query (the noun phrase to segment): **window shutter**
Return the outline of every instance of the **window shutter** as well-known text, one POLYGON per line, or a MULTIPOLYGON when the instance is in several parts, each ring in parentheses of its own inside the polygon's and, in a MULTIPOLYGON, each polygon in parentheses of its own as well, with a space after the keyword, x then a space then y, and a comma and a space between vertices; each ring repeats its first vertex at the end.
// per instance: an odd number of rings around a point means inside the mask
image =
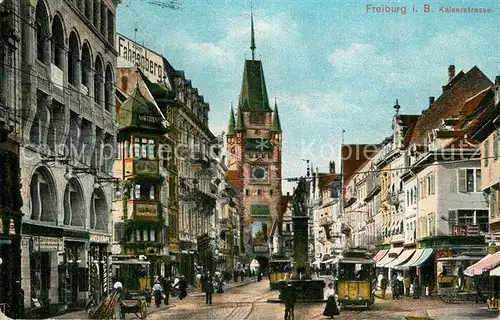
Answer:
POLYGON ((475 190, 476 192, 480 192, 481 190, 481 183, 482 185, 481 178, 481 169, 476 169, 475 172, 476 175, 475 180, 475 190))
POLYGON ((457 218, 457 211, 455 210, 448 210, 448 217, 449 227, 451 228, 458 223, 457 218))
POLYGON ((484 160, 484 165, 485 167, 488 166, 488 161, 490 156, 489 149, 489 139, 486 139, 484 142, 484 155, 485 153, 484 160))
POLYGON ((458 191, 463 193, 466 192, 467 187, 466 184, 467 184, 466 177, 466 170, 464 169, 458 169, 458 191))

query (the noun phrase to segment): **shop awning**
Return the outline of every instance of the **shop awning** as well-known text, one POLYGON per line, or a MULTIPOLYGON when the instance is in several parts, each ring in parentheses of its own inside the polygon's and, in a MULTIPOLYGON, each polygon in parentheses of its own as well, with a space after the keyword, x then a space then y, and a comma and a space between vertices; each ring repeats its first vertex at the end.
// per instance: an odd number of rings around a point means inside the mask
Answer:
POLYGON ((395 266, 395 269, 402 270, 408 270, 412 264, 414 264, 421 256, 424 251, 424 249, 416 249, 414 254, 413 255, 406 263, 395 266))
POLYGON ((431 248, 425 248, 420 258, 411 265, 408 267, 417 267, 421 265, 427 261, 432 254, 433 253, 433 249, 431 248))
POLYGON ((396 266, 404 263, 414 254, 415 250, 413 249, 403 250, 402 252, 398 257, 384 266, 386 268, 393 268, 396 266))
POLYGON ((397 247, 399 248, 394 248, 390 249, 388 253, 376 264, 376 267, 381 268, 385 266, 388 263, 394 260, 400 254, 403 249, 402 247, 397 247))
POLYGON ((484 272, 491 270, 495 268, 500 265, 500 251, 494 254, 488 255, 476 263, 470 266, 466 269, 464 273, 469 276, 480 275, 484 272))
POLYGON ((390 250, 381 250, 379 251, 378 251, 376 255, 373 258, 373 259, 376 263, 382 259, 387 253, 390 250))

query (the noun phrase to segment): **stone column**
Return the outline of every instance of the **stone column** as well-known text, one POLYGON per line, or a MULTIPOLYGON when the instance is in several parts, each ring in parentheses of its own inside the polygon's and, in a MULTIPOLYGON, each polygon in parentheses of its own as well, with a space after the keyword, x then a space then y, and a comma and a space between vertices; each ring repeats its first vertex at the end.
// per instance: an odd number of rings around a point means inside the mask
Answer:
POLYGON ((99 32, 100 31, 101 19, 101 1, 99 0, 94 0, 93 7, 93 24, 96 28, 99 32))
POLYGON ((292 216, 293 223, 294 235, 294 264, 293 277, 296 279, 310 279, 310 268, 308 262, 308 223, 309 217, 305 216, 292 216))

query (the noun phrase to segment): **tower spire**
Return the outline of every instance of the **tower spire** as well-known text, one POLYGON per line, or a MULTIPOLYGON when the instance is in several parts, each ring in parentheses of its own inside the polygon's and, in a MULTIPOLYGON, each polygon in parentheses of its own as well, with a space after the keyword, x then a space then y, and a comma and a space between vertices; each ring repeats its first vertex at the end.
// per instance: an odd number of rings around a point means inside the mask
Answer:
POLYGON ((253 6, 251 3, 251 43, 250 48, 252 52, 252 60, 255 60, 255 47, 256 49, 255 42, 254 28, 253 15, 253 6))

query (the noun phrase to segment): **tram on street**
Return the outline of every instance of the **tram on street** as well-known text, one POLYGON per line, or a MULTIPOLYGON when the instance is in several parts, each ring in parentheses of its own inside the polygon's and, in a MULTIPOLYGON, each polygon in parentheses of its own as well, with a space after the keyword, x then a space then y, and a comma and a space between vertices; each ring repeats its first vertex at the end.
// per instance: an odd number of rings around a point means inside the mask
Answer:
POLYGON ((276 258, 269 261, 268 276, 271 290, 279 289, 279 284, 280 280, 286 280, 290 279, 291 271, 291 260, 284 258, 280 258, 276 258))
POLYGON ((130 292, 135 291, 142 291, 151 286, 150 281, 151 281, 150 270, 150 262, 146 260, 144 256, 134 257, 136 256, 125 256, 127 255, 119 256, 112 256, 111 267, 111 287, 115 281, 119 281, 122 283, 124 291, 130 292))
POLYGON ((375 274, 375 269, 376 265, 374 261, 366 250, 350 250, 344 252, 338 257, 336 262, 337 278, 335 287, 339 302, 343 308, 370 308, 374 303, 376 279, 375 274))

